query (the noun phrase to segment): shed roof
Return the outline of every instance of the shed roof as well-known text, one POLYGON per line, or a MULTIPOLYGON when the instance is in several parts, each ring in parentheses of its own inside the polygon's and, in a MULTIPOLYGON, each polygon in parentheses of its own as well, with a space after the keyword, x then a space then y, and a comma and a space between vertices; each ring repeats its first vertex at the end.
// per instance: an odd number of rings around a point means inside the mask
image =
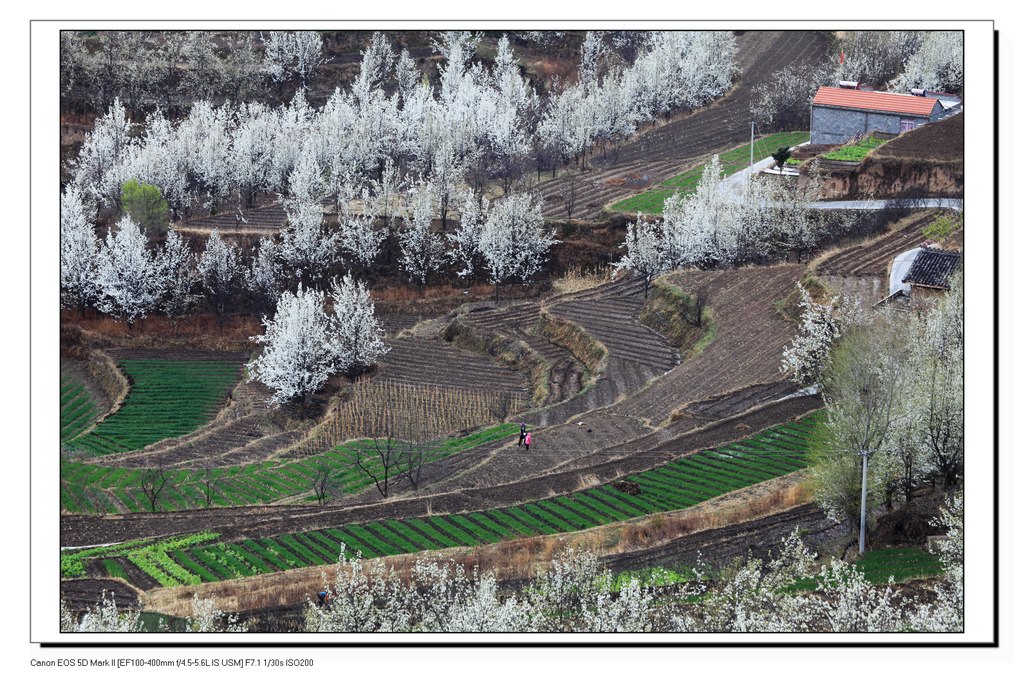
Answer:
POLYGON ((929 116, 938 104, 937 98, 915 96, 895 93, 876 92, 820 86, 811 104, 843 108, 887 112, 919 116, 929 116))
POLYGON ((960 253, 958 252, 927 248, 922 248, 916 256, 909 270, 902 281, 914 285, 948 289, 950 278, 958 266, 960 259, 960 253))

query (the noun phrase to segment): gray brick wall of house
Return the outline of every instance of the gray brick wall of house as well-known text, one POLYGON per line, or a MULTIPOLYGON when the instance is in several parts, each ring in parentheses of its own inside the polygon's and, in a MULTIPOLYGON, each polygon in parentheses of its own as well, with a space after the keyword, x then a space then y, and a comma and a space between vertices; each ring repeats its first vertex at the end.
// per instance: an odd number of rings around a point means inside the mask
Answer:
POLYGON ((813 105, 811 115, 811 144, 842 144, 854 137, 874 131, 896 134, 900 134, 900 119, 912 119, 920 126, 936 118, 898 114, 888 114, 850 109, 844 109, 817 105, 813 105))

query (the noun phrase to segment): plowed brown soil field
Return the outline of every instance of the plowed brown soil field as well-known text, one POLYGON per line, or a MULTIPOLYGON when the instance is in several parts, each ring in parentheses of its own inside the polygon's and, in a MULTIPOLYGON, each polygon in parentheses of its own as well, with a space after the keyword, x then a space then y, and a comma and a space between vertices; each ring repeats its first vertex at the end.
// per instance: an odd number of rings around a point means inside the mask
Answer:
MULTIPOLYGON (((737 84, 726 96, 706 107, 667 123, 643 130, 606 159, 595 155, 590 171, 578 179, 577 200, 573 218, 595 219, 604 206, 636 192, 638 188, 620 180, 630 176, 647 176, 653 182, 673 175, 716 152, 727 150, 750 139, 750 104, 754 88, 783 67, 817 60, 824 56, 827 49, 827 38, 819 31, 748 31, 737 38, 737 58, 741 70, 737 84)), ((544 212, 546 216, 561 217, 566 215, 564 194, 567 190, 563 178, 544 180, 539 188, 546 198, 544 212)))

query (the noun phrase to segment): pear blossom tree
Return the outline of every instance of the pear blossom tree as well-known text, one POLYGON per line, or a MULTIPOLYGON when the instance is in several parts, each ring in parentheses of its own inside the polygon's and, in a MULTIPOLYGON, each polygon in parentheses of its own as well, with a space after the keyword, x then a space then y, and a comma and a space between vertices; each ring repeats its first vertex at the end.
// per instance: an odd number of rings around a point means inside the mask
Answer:
POLYGON ((223 240, 215 228, 209 236, 203 253, 199 256, 197 266, 205 291, 216 316, 219 325, 222 330, 230 312, 242 275, 241 259, 237 249, 223 240))
POLYGON ((97 236, 81 192, 77 186, 69 185, 61 195, 60 226, 60 249, 61 303, 64 308, 78 308, 81 317, 84 318, 86 308, 94 302, 98 293, 96 279, 97 260, 99 248, 97 236))
POLYGON ((281 291, 283 279, 283 274, 278 252, 278 245, 271 237, 262 237, 255 247, 250 264, 244 275, 245 286, 251 297, 257 311, 264 315, 273 310, 281 291))
POLYGON ((336 339, 336 349, 337 355, 336 370, 351 374, 360 372, 375 365, 378 359, 389 351, 383 341, 384 331, 376 317, 374 304, 364 283, 355 281, 349 273, 339 279, 335 279, 330 290, 330 296, 333 306, 330 319, 332 332, 336 339))
POLYGON ((421 288, 426 282, 430 274, 440 267, 443 244, 440 237, 433 229, 433 220, 436 197, 432 185, 422 182, 417 188, 412 198, 411 215, 406 220, 398 235, 401 249, 400 263, 410 280, 418 283, 421 288))
POLYGON ((627 232, 625 241, 622 246, 628 250, 626 254, 616 265, 615 273, 624 270, 631 270, 644 277, 644 298, 648 296, 650 285, 654 277, 665 271, 665 259, 662 251, 664 243, 659 224, 654 221, 645 220, 642 214, 638 214, 636 221, 627 225, 627 232))
POLYGON ((180 318, 190 313, 199 297, 195 292, 199 279, 194 255, 188 245, 176 230, 170 230, 159 256, 161 265, 167 284, 165 297, 161 308, 170 318, 180 318))
POLYGON ((516 277, 526 283, 540 269, 544 258, 551 246, 557 243, 553 229, 545 226, 539 200, 528 194, 510 194, 494 202, 480 233, 479 249, 491 281, 495 286, 495 299, 498 300, 500 283, 516 277))
POLYGON ((130 136, 132 124, 120 99, 115 98, 106 113, 97 119, 92 132, 86 135, 82 148, 74 164, 73 170, 75 183, 85 194, 88 199, 102 208, 116 207, 124 177, 124 157, 134 144, 130 136))
POLYGON ((278 252, 281 262, 289 272, 293 273, 296 279, 307 287, 319 281, 327 271, 336 263, 338 235, 327 231, 323 218, 323 208, 319 201, 294 204, 287 211, 289 225, 281 234, 281 244, 278 252))
POLYGON ((922 338, 914 351, 913 367, 917 385, 913 401, 913 408, 921 426, 920 440, 929 466, 944 487, 954 487, 962 481, 964 461, 964 326, 963 273, 958 271, 952 279, 949 293, 930 310, 924 325, 922 338))
POLYGON ((354 373, 371 366, 388 350, 382 341, 383 331, 376 319, 373 304, 364 285, 347 276, 332 284, 331 295, 334 310, 329 314, 325 309, 326 297, 323 291, 305 289, 300 284, 296 293, 285 291, 279 297, 274 318, 263 318, 265 332, 252 340, 265 345, 262 354, 247 365, 251 377, 275 390, 270 402, 280 404, 296 398, 303 398, 303 410, 308 397, 323 386, 332 374, 339 372, 354 373))
POLYGON ((339 216, 340 229, 339 244, 341 248, 354 261, 364 268, 369 268, 374 264, 388 235, 387 218, 378 225, 376 208, 390 212, 390 196, 371 198, 368 188, 363 188, 361 196, 362 212, 353 210, 350 201, 345 201, 339 216))
POLYGON ((463 194, 458 226, 453 232, 447 235, 450 251, 459 266, 457 273, 460 278, 468 277, 479 270, 481 260, 480 243, 482 228, 488 208, 488 201, 483 197, 477 195, 471 190, 466 190, 463 194))
POLYGON ((951 90, 958 91, 963 88, 964 69, 963 60, 964 40, 962 31, 926 31, 917 51, 907 59, 903 72, 889 84, 892 90, 905 92, 912 88, 920 88, 928 90, 951 90))
POLYGON ((297 75, 303 88, 306 87, 309 76, 316 67, 323 63, 323 42, 321 37, 316 31, 297 31, 293 32, 271 31, 264 41, 264 55, 263 70, 275 82, 281 83, 289 81, 297 75))
POLYGON ((816 303, 802 283, 798 283, 801 314, 800 331, 783 353, 782 371, 804 386, 813 386, 821 383, 827 367, 831 351, 848 328, 862 320, 858 313, 859 303, 847 295, 839 295, 824 303, 816 303))
POLYGON ((337 339, 332 330, 332 322, 324 311, 325 297, 322 291, 305 289, 300 284, 296 292, 285 291, 279 296, 274 317, 262 319, 266 332, 251 339, 264 345, 263 352, 246 366, 251 380, 256 380, 273 389, 271 404, 281 404, 296 398, 303 398, 303 413, 306 398, 324 385, 335 369, 338 355, 337 339))
POLYGON ((147 240, 140 227, 129 217, 122 217, 115 228, 111 229, 97 254, 96 283, 99 297, 97 307, 102 311, 126 322, 130 331, 136 320, 142 319, 157 306, 164 294, 166 286, 166 276, 160 258, 149 250, 147 240))

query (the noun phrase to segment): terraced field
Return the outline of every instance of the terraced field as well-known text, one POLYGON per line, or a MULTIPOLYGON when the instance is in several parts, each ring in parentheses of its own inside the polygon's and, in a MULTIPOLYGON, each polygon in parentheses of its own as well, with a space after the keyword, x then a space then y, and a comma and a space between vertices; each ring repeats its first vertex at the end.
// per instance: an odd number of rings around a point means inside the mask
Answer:
POLYGON ((570 398, 583 388, 586 369, 568 350, 533 332, 541 317, 541 303, 529 302, 500 308, 470 312, 465 317, 471 325, 481 332, 501 335, 522 342, 531 348, 548 366, 549 403, 556 403, 570 398))
POLYGON ((175 228, 184 234, 206 235, 214 229, 223 235, 273 236, 279 233, 287 224, 287 216, 282 204, 272 204, 267 206, 243 209, 241 218, 235 210, 226 211, 213 216, 198 217, 175 228))
POLYGON ((795 327, 775 310, 774 302, 787 296, 805 270, 801 265, 780 265, 769 267, 707 272, 699 271, 683 271, 669 276, 669 282, 687 292, 705 286, 709 293, 709 305, 714 311, 716 330, 715 337, 698 356, 677 367, 617 407, 620 413, 658 424, 670 418, 675 410, 692 402, 730 393, 748 386, 777 382, 784 379, 780 369, 782 351, 795 334, 795 327))
MULTIPOLYGON (((824 57, 828 48, 827 39, 818 31, 749 31, 737 37, 737 60, 741 70, 735 87, 721 99, 693 113, 642 131, 627 142, 621 145, 606 159, 596 155, 591 161, 592 169, 578 179, 578 191, 572 218, 594 220, 605 207, 635 193, 639 186, 624 181, 630 177, 649 177, 648 184, 673 175, 707 158, 716 151, 730 149, 750 139, 750 105, 754 88, 784 66, 814 62, 824 57)), ((567 191, 566 179, 559 177, 542 181, 538 187, 545 198, 544 215, 554 217, 566 216, 565 195, 567 191)))
MULTIPOLYGON (((372 464, 369 469, 379 476, 382 468, 376 460, 372 439, 346 442, 321 455, 290 461, 276 460, 210 469, 170 469, 166 494, 157 502, 160 511, 188 510, 207 507, 207 481, 210 488, 210 506, 261 505, 298 497, 302 503, 314 500, 313 483, 322 464, 332 471, 330 487, 332 496, 356 492, 373 486, 373 479, 356 466, 357 452, 372 464)), ((151 507, 140 487, 144 469, 115 467, 79 462, 66 462, 62 470, 61 503, 63 512, 79 514, 146 512, 151 507)), ((447 439, 425 450, 425 465, 470 449, 502 440, 512 440, 519 430, 516 425, 506 423, 465 436, 447 439)))
POLYGON ((498 364, 492 358, 460 350, 435 339, 406 336, 387 340, 391 349, 382 362, 381 376, 404 383, 498 392, 509 392, 528 395, 524 377, 498 364))
POLYGON ((241 364, 238 360, 181 360, 162 358, 120 358, 119 365, 131 381, 131 390, 119 410, 107 418, 89 433, 67 442, 70 447, 98 455, 137 450, 166 438, 177 437, 195 430, 210 420, 224 402, 231 387, 239 381, 241 364))
MULTIPOLYGON (((157 553, 135 545, 130 553, 120 547, 108 552, 125 555, 160 585, 175 585, 226 579, 335 562, 343 542, 348 552, 373 557, 490 543, 506 539, 571 532, 666 511, 682 509, 723 494, 805 468, 808 441, 822 415, 819 411, 797 422, 772 428, 727 445, 700 452, 627 477, 625 485, 605 484, 570 494, 503 507, 463 513, 373 521, 232 542, 170 543, 161 540, 157 553), (139 557, 160 559, 155 565, 137 562, 139 557)), ((89 551, 94 558, 105 557, 103 548, 89 551)), ((70 554, 63 564, 71 564, 78 555, 70 554)))
POLYGON ((60 432, 60 439, 62 443, 72 439, 91 425, 103 412, 101 407, 91 394, 82 380, 70 373, 62 373, 61 377, 60 432))
POLYGON ((900 222, 883 235, 843 249, 819 263, 816 268, 816 273, 829 276, 872 276, 887 277, 893 258, 899 254, 920 245, 926 239, 921 231, 932 222, 936 215, 936 211, 923 211, 915 214, 900 222))

